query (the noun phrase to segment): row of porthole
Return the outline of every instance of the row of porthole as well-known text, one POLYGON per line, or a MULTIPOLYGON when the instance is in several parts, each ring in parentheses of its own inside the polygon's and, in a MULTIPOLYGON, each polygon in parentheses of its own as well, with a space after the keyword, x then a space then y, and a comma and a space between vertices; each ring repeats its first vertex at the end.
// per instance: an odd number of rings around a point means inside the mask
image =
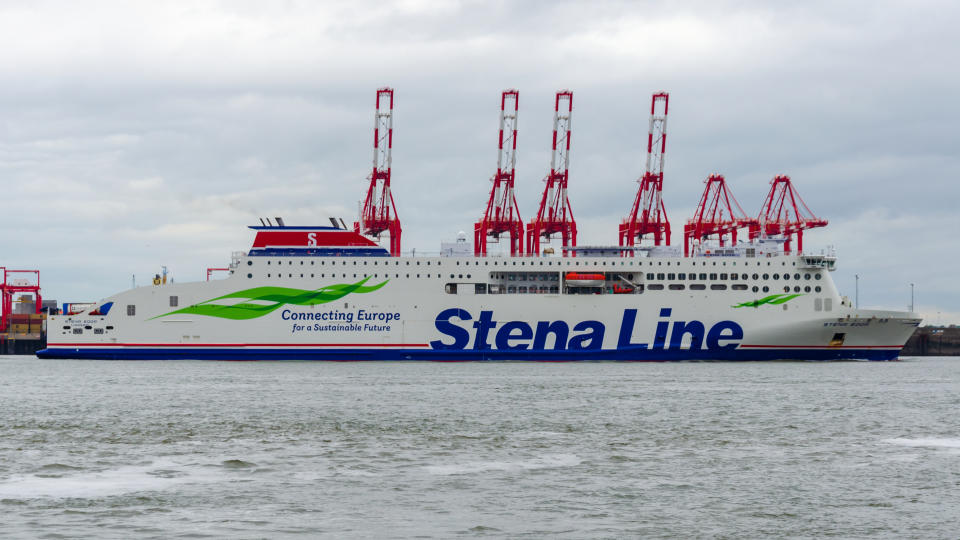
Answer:
MULTIPOLYGON (((616 266, 616 262, 606 261, 601 262, 597 261, 584 261, 584 266, 597 265, 616 266)), ((252 266, 254 261, 248 260, 247 262, 248 266, 252 266)), ((575 261, 573 266, 580 266, 580 261, 575 261)), ((548 261, 546 266, 552 266, 554 262, 548 261)), ((726 266, 728 262, 722 261, 720 266, 726 266)), ((625 261, 621 261, 620 266, 628 265, 625 261)), ((653 261, 648 261, 647 266, 653 266, 653 261)), ((666 266, 671 266, 672 261, 666 261, 666 266)), ((657 266, 663 265, 663 261, 657 261, 657 266)), ((278 260, 276 265, 282 265, 283 261, 278 260)), ((511 261, 511 266, 516 266, 516 261, 511 261)), ((521 261, 521 266, 525 266, 527 261, 521 261)), ((676 266, 681 266, 681 261, 676 261, 676 266)), ((717 262, 712 261, 711 266, 717 266, 717 262)), ((267 259, 266 264, 271 266, 271 261, 267 259)), ((400 261, 395 261, 393 265, 398 266, 400 261)), ((352 261, 354 266, 358 265, 358 261, 352 261)), ((479 266, 479 261, 474 261, 475 266, 479 266)), ((287 261, 288 265, 292 265, 294 261, 287 261)), ((566 265, 571 266, 570 261, 565 261, 566 265)), ((301 260, 299 265, 304 265, 305 261, 301 260)), ((325 265, 326 261, 321 260, 321 265, 325 265)), ((342 261, 342 265, 347 265, 347 261, 342 261)), ((363 261, 363 265, 367 265, 369 261, 363 261)), ((427 265, 431 265, 431 261, 425 261, 427 265)), ((701 266, 707 266, 707 262, 703 262, 701 266)), ((488 266, 489 262, 485 260, 484 265, 488 266)), ((379 261, 374 261, 374 265, 377 266, 379 261)), ((311 265, 315 265, 315 261, 310 261, 311 265)), ((336 261, 331 261, 332 265, 336 265, 336 261)), ((410 266, 410 261, 406 261, 406 265, 410 266)), ((460 261, 456 261, 456 265, 460 266, 460 261)), ((494 261, 494 265, 498 266, 498 261, 494 261)), ((771 262, 767 261, 767 266, 771 266, 771 262)), ((436 265, 443 265, 438 260, 436 265)), ((543 260, 538 265, 544 266, 543 260)), ((642 261, 636 266, 643 266, 642 261)), ((629 265, 633 266, 634 262, 630 261, 629 265)), ((416 265, 420 265, 420 261, 416 261, 416 265)), ((386 262, 384 266, 388 266, 390 262, 386 262)), ((796 266, 796 262, 792 262, 792 266, 796 266)), ((535 266, 532 260, 530 266, 535 266)), ((736 261, 731 264, 736 267, 736 261)), ((695 260, 691 265, 696 266, 695 260)), ((506 260, 503 266, 507 266, 506 260)), ((557 266, 561 266, 559 260, 557 266)), ((758 261, 757 266, 762 265, 758 261)), ((783 261, 782 266, 787 265, 783 261)))
MULTIPOLYGON (((362 274, 364 278, 368 277, 372 277, 376 278, 379 277, 379 274, 375 274, 371 276, 367 274, 362 274)), ((248 272, 247 277, 249 279, 253 279, 253 274, 248 272)), ((289 273, 287 278, 293 278, 295 274, 289 273)), ((347 279, 348 274, 344 273, 340 276, 347 279)), ((431 278, 432 274, 427 274, 423 277, 427 278, 431 278)), ((273 274, 269 273, 265 276, 268 278, 271 278, 273 274)), ((336 274, 331 272, 331 278, 336 278, 336 274)), ((421 278, 421 274, 415 274, 414 277, 417 278, 421 278)), ((277 278, 283 278, 282 274, 277 273, 277 278)), ((327 274, 321 274, 319 278, 325 278, 327 274)), ((384 273, 384 278, 389 278, 389 274, 384 273)), ((299 277, 304 278, 307 276, 304 274, 300 274, 299 277)), ((314 274, 310 274, 309 277, 314 278, 317 276, 314 274)), ((399 278, 401 274, 395 274, 395 278, 399 278)), ((406 278, 411 278, 411 274, 406 274, 406 278)), ((358 274, 354 273, 352 277, 357 278, 358 274)), ((437 279, 442 276, 440 274, 436 274, 437 279)), ((469 273, 466 277, 470 277, 469 273)), ((453 277, 452 273, 450 277, 453 277)))

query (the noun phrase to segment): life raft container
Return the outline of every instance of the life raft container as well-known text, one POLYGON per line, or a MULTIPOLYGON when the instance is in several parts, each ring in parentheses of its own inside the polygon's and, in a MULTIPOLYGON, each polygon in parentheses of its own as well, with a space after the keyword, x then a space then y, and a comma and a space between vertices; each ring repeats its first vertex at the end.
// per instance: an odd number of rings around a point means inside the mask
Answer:
POLYGON ((567 273, 565 277, 565 281, 568 286, 587 287, 604 287, 605 277, 603 274, 595 273, 567 273))

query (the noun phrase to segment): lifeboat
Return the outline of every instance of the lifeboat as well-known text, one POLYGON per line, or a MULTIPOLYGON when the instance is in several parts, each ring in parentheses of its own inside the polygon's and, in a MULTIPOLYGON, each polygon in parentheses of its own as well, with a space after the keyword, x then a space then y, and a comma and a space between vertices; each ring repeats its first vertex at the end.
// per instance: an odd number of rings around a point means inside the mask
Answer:
POLYGON ((613 290, 613 294, 630 294, 634 292, 634 289, 631 287, 625 287, 618 285, 614 285, 613 290))
POLYGON ((565 277, 565 281, 568 286, 583 287, 604 287, 605 275, 598 273, 567 273, 565 277))

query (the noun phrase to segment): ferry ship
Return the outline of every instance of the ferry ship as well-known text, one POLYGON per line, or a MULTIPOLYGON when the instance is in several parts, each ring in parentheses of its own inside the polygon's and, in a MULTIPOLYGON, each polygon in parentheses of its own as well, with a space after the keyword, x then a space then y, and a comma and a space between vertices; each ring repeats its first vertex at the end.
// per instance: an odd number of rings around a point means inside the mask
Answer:
POLYGON ((270 224, 250 227, 256 234, 250 251, 233 254, 227 278, 204 282, 151 284, 110 296, 85 313, 49 317, 47 348, 37 353, 40 358, 270 360, 493 360, 594 361, 895 359, 920 322, 918 313, 859 309, 839 294, 830 275, 837 265, 833 252, 814 254, 784 251, 782 242, 770 240, 717 248, 684 257, 673 247, 570 247, 560 256, 473 256, 469 250, 437 257, 395 256, 368 237, 331 218, 331 226, 301 227, 270 224))

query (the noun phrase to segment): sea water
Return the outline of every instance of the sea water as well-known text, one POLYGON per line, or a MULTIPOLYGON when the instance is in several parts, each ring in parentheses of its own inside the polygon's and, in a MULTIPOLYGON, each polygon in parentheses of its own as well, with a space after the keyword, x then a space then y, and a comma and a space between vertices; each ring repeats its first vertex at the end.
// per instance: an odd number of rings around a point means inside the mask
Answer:
POLYGON ((958 538, 960 529, 960 358, 909 358, 896 362, 647 363, 389 363, 41 361, 31 357, 0 357, 0 537, 193 538, 677 538, 722 537, 958 538))

